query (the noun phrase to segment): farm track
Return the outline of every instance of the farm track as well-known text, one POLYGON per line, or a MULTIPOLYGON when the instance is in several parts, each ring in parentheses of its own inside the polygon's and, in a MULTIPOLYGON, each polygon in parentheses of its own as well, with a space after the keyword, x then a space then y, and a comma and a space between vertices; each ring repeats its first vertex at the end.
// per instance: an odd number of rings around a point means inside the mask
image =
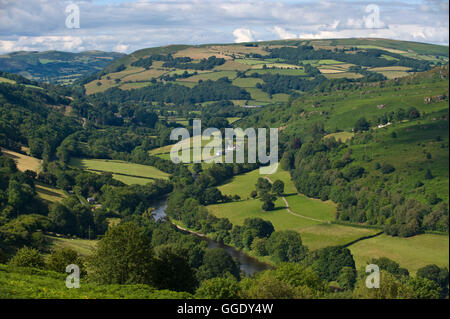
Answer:
MULTIPOLYGON (((290 209, 289 204, 284 196, 281 196, 282 199, 285 204, 286 208, 285 206, 287 212, 295 216, 318 222, 322 223, 326 223, 330 224, 331 222, 310 217, 299 214, 294 212, 290 209)), ((273 182, 269 177, 265 176, 266 181, 267 179, 272 185, 273 183, 273 182)))

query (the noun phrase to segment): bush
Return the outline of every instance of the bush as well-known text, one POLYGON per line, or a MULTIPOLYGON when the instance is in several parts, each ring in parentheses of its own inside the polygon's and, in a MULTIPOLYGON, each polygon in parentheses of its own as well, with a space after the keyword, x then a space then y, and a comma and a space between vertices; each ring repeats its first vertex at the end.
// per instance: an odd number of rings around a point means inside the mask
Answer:
POLYGON ((17 252, 15 256, 11 259, 9 263, 14 266, 25 267, 30 267, 34 268, 43 269, 45 265, 44 259, 42 255, 40 254, 38 250, 32 248, 24 247, 17 252))
POLYGON ((395 171, 395 168, 390 164, 383 164, 381 168, 382 173, 385 174, 389 174, 395 171))
POLYGON ((80 269, 80 274, 84 274, 83 270, 84 266, 77 252, 70 248, 65 248, 56 251, 52 251, 48 259, 47 264, 47 268, 56 272, 65 273, 67 265, 73 264, 77 265, 80 269))

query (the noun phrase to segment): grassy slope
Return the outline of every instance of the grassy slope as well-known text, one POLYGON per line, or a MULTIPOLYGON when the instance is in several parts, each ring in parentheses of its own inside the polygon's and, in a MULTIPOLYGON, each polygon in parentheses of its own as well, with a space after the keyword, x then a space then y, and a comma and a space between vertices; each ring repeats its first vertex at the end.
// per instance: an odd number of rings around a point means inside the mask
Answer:
POLYGON ((364 267, 372 258, 376 258, 384 256, 392 259, 398 262, 402 267, 406 267, 409 271, 414 273, 420 268, 429 264, 435 264, 441 267, 449 267, 449 237, 441 235, 424 234, 408 238, 391 237, 384 235, 361 241, 350 246, 349 248, 354 256, 357 268, 364 267))
MULTIPOLYGON (((362 50, 369 48, 375 48, 397 53, 410 57, 427 60, 434 62, 445 62, 448 57, 448 48, 440 46, 409 42, 380 39, 334 39, 332 40, 290 40, 259 42, 257 46, 252 47, 239 44, 191 46, 183 45, 175 45, 155 48, 143 49, 118 59, 106 68, 105 73, 100 80, 95 80, 85 85, 88 94, 104 91, 112 87, 118 87, 125 90, 151 85, 150 79, 177 73, 183 73, 185 70, 162 67, 163 62, 155 61, 149 70, 131 66, 131 63, 154 54, 171 54, 176 57, 188 56, 197 62, 201 59, 213 56, 224 58, 227 62, 210 70, 198 71, 198 75, 183 79, 179 79, 173 83, 193 87, 200 80, 215 80, 226 76, 236 85, 246 89, 251 95, 251 101, 235 101, 238 106, 246 103, 264 105, 271 103, 286 102, 289 97, 285 94, 276 94, 271 97, 255 86, 261 79, 242 78, 236 79, 236 71, 244 71, 248 75, 255 73, 266 73, 288 75, 305 76, 303 67, 288 64, 278 59, 259 59, 246 57, 247 54, 255 54, 266 55, 265 49, 278 48, 282 46, 300 43, 308 45, 312 45, 316 48, 329 49, 347 47, 357 47, 362 50), (115 68, 122 64, 126 66, 126 70, 114 73, 115 68), (120 78, 120 82, 114 82, 120 78), (263 69, 264 64, 267 68, 263 69)), ((363 75, 347 72, 351 64, 335 60, 308 60, 304 62, 319 68, 324 75, 329 78, 358 78, 363 75)), ((374 68, 370 70, 386 75, 389 79, 408 75, 405 68, 399 67, 395 68, 374 68)), ((191 73, 195 70, 186 70, 191 73)))
POLYGON ((13 158, 16 163, 17 167, 20 171, 31 170, 37 172, 39 172, 41 168, 42 160, 29 156, 9 150, 2 148, 1 147, 1 151, 8 157, 13 158))
POLYGON ((50 246, 49 246, 51 250, 56 250, 64 248, 70 248, 74 250, 84 257, 91 255, 96 247, 98 240, 76 239, 63 238, 59 237, 47 236, 47 238, 50 242, 50 246))
POLYGON ((191 294, 174 292, 166 290, 158 290, 146 285, 98 285, 89 283, 82 279, 78 289, 68 289, 65 284, 66 278, 66 274, 62 274, 50 271, 45 271, 32 268, 18 268, 0 264, 0 299, 128 299, 181 299, 192 298, 191 294))

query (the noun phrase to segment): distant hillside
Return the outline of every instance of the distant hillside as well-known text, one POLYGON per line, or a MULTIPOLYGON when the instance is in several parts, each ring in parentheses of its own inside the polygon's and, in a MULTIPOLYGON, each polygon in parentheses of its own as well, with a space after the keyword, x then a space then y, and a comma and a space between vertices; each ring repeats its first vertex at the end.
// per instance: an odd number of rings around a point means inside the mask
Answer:
POLYGON ((279 127, 281 131, 280 139, 284 152, 280 165, 289 172, 298 191, 310 197, 333 201, 338 204, 336 217, 338 221, 380 226, 390 235, 405 237, 428 231, 448 232, 448 211, 449 189, 448 183, 449 143, 448 134, 449 94, 449 70, 447 65, 399 79, 370 83, 347 84, 346 89, 323 92, 311 92, 280 106, 267 106, 257 113, 236 122, 238 127, 279 127))
POLYGON ((349 39, 305 40, 298 39, 234 44, 212 44, 195 46, 185 45, 174 45, 143 49, 117 59, 100 72, 84 78, 82 82, 88 95, 112 90, 106 95, 113 96, 116 102, 123 100, 181 104, 191 102, 205 105, 213 101, 228 99, 236 105, 242 106, 263 105, 287 102, 290 96, 324 86, 335 85, 339 82, 370 82, 403 77, 414 73, 428 70, 437 65, 448 63, 448 47, 421 43, 381 39, 349 39), (206 94, 202 88, 209 81, 215 82, 226 77, 235 94, 206 94), (178 92, 188 99, 174 96, 173 91, 178 92))
POLYGON ((105 67, 116 59, 124 55, 124 54, 112 52, 92 51, 77 53, 54 51, 37 52, 33 51, 21 51, 0 55, 0 70, 2 71, 19 74, 29 79, 40 81, 62 84, 70 84, 75 80, 88 74, 97 72, 105 67))

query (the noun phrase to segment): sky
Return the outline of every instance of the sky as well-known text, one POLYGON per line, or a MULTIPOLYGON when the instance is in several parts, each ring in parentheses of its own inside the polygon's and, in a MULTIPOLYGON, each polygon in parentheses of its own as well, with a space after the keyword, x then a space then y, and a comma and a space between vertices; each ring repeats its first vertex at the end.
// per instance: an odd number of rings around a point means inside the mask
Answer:
POLYGON ((376 1, 352 0, 325 0, 321 1, 299 0, 125 0, 84 0, 80 1, 50 0, 0 0, 0 53, 24 50, 42 51, 55 50, 78 52, 89 50, 98 50, 130 53, 143 48, 174 44, 190 44, 227 43, 298 38, 305 39, 367 37, 386 38, 449 45, 449 2, 442 0, 380 0, 376 1))

